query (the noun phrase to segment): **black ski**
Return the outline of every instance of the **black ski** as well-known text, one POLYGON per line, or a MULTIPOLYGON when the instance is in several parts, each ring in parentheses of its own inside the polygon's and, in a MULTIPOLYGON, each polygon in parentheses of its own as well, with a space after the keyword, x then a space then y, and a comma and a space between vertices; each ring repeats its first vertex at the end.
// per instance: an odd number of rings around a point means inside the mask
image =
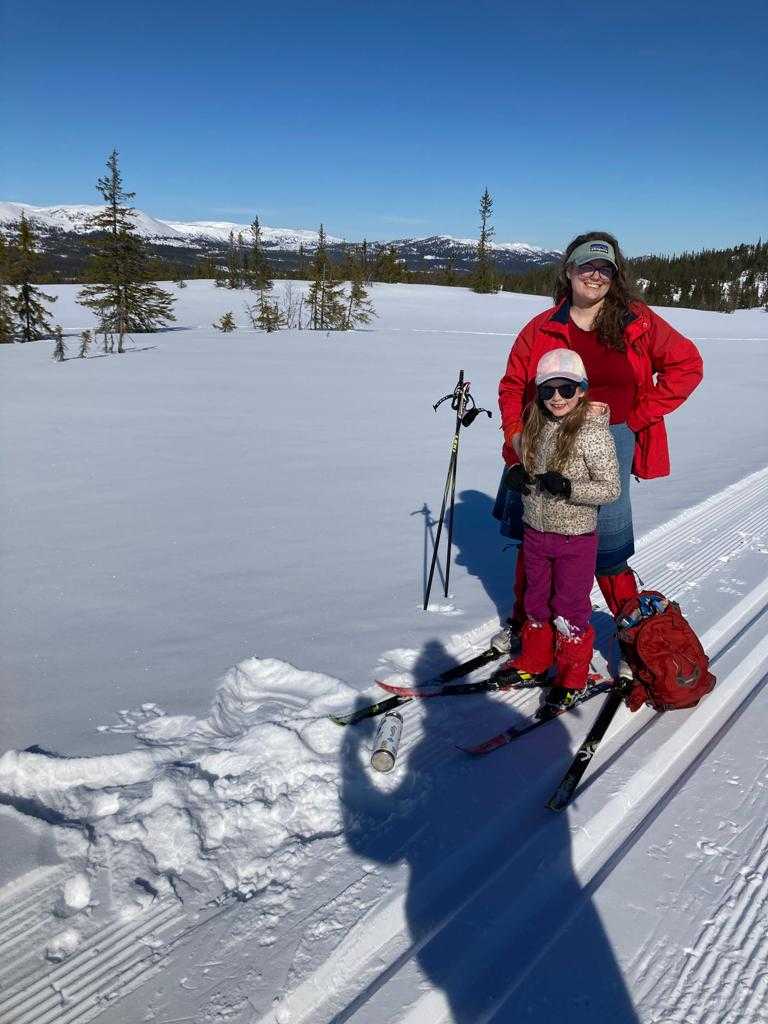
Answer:
POLYGON ((574 757, 558 788, 548 802, 546 807, 558 812, 568 806, 601 741, 604 737, 629 688, 634 684, 632 679, 620 678, 618 682, 610 691, 600 712, 574 757))
MULTIPOLYGON (((511 656, 508 652, 500 652, 493 648, 489 648, 479 654, 438 674, 425 686, 445 684, 462 677, 493 662, 506 655, 511 656)), ((396 695, 346 714, 329 716, 337 725, 344 726, 354 724, 362 720, 380 715, 410 702, 414 697, 396 695)), ((486 685, 484 688, 490 689, 499 687, 490 687, 486 685)), ((468 692, 482 692, 482 689, 468 692)))
POLYGON ((493 736, 481 743, 470 747, 460 746, 459 749, 474 756, 482 756, 508 744, 547 724, 556 718, 579 707, 586 702, 604 693, 615 690, 614 680, 598 678, 590 682, 585 689, 571 704, 563 708, 549 708, 545 704, 540 710, 541 716, 525 725, 511 727, 493 736))

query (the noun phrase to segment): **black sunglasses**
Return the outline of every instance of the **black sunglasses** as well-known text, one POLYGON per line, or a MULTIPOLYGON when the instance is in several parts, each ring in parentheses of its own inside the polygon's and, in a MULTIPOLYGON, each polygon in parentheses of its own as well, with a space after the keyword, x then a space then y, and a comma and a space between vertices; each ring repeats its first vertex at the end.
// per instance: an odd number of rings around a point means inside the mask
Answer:
POLYGON ((576 394, 580 387, 577 383, 571 382, 555 386, 545 384, 539 385, 537 390, 540 401, 546 401, 551 400, 557 392, 563 399, 568 400, 572 399, 576 394))

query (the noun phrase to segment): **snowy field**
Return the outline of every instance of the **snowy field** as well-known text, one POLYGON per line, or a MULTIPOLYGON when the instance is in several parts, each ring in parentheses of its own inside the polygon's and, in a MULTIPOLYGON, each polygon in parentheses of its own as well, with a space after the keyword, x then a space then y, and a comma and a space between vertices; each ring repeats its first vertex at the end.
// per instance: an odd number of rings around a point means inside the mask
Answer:
MULTIPOLYGON (((0 719, 0 947, 0 1021, 16 1024, 89 1020, 261 1024, 418 1024, 532 1021, 752 1024, 768 1020, 768 744, 764 730, 768 657, 768 313, 659 310, 702 348, 706 380, 688 403, 668 420, 673 472, 667 480, 633 483, 638 569, 646 583, 677 597, 705 641, 720 683, 699 709, 663 717, 621 713, 570 811, 558 817, 542 808, 597 710, 599 701, 480 761, 455 749, 532 714, 537 697, 524 693, 430 701, 406 707, 403 748, 394 773, 376 777, 366 766, 374 723, 341 730, 324 715, 374 699, 373 678, 393 674, 420 679, 481 649, 509 605, 514 558, 489 515, 501 468, 496 391, 514 335, 547 300, 424 286, 378 285, 371 290, 379 316, 367 330, 331 335, 295 331, 266 335, 245 327, 244 294, 193 282, 178 292, 176 329, 135 339, 127 354, 53 363, 50 342, 0 347, 2 462, 2 683, 6 712, 0 719), (445 599, 436 578, 429 612, 421 610, 432 519, 439 511, 455 420, 447 403, 435 414, 431 404, 452 389, 463 367, 478 403, 494 411, 462 433, 450 595, 445 599), (224 336, 210 324, 230 309, 242 327, 224 336)), ((75 355, 79 330, 93 325, 67 285, 53 308, 75 355)), ((601 670, 611 656, 605 616, 597 607, 601 670)))

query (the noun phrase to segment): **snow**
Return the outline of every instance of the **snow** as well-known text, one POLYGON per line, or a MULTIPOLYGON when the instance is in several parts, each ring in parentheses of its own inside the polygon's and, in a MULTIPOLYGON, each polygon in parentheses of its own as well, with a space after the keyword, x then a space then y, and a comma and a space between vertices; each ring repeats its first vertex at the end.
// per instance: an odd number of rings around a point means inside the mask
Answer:
MULTIPOLYGON (((176 329, 135 338, 127 354, 52 362, 50 342, 0 348, 4 547, 0 612, 8 628, 0 661, 7 712, 0 721, 0 800, 5 841, 0 893, 0 1017, 10 1022, 54 1019, 92 1005, 107 1020, 227 1019, 242 1024, 342 1020, 379 1024, 536 1020, 757 1024, 762 1020, 768 959, 764 906, 768 901, 766 747, 757 716, 765 713, 768 517, 767 316, 761 309, 724 314, 674 309, 659 311, 698 343, 705 358, 706 382, 668 422, 674 474, 666 480, 632 484, 642 579, 680 600, 713 659, 718 688, 692 713, 619 715, 570 810, 558 817, 543 809, 599 701, 486 758, 470 761, 456 749, 531 715, 536 695, 524 693, 424 701, 403 708, 404 732, 395 769, 386 775, 369 770, 375 721, 341 730, 326 715, 379 698, 374 678, 421 679, 482 649, 508 607, 513 558, 488 513, 500 473, 498 419, 481 418, 461 436, 451 589, 445 598, 438 572, 428 612, 422 612, 424 576, 450 452, 454 416, 431 408, 465 369, 479 404, 495 410, 495 390, 515 333, 547 300, 510 294, 476 296, 462 289, 380 284, 371 289, 378 316, 369 329, 343 334, 252 331, 243 307, 253 297, 196 281, 178 292, 176 329), (577 988, 551 967, 584 948, 577 988), (209 326, 232 309, 240 329, 225 337, 209 326)), ((50 286, 71 348, 92 320, 71 286, 50 286)), ((595 593, 600 670, 611 656, 606 617, 595 593)))

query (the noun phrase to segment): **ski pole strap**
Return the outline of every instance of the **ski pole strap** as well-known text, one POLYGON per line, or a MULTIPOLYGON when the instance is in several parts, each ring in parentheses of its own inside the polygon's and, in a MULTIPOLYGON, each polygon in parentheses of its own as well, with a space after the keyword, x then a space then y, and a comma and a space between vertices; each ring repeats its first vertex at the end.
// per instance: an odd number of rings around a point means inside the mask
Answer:
POLYGON ((491 411, 478 407, 474 403, 474 399, 472 399, 473 407, 466 411, 463 416, 461 422, 465 428, 470 426, 474 421, 478 415, 484 412, 489 418, 493 417, 491 411))

